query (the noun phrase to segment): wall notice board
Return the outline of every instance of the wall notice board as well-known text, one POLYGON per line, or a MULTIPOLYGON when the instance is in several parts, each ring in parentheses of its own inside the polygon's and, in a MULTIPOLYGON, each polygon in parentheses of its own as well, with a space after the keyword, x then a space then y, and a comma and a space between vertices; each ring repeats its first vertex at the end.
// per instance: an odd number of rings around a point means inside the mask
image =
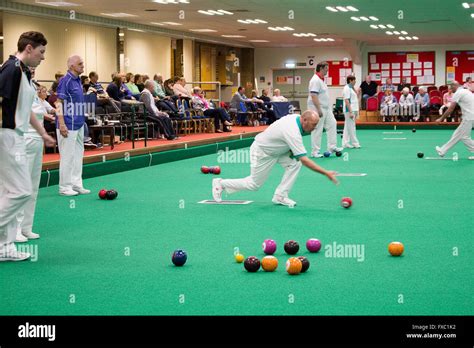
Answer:
POLYGON ((368 63, 368 73, 372 76, 372 80, 380 84, 384 84, 387 78, 391 78, 394 85, 399 84, 404 77, 411 85, 435 85, 435 51, 431 52, 386 52, 368 53, 369 62, 368 63))
POLYGON ((344 60, 340 61, 327 61, 329 65, 329 69, 325 81, 328 86, 344 86, 347 84, 346 80, 347 76, 353 75, 353 70, 352 72, 353 66, 352 61, 348 60, 344 60))
POLYGON ((446 82, 447 84, 451 83, 455 80, 462 84, 466 81, 467 77, 470 77, 474 79, 474 51, 446 51, 446 82))

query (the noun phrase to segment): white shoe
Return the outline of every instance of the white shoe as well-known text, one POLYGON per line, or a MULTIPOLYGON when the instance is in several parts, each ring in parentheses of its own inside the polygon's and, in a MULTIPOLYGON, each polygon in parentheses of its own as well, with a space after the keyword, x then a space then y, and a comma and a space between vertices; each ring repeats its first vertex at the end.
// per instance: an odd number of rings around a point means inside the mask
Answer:
POLYGON ((63 196, 77 196, 79 193, 73 190, 67 190, 65 191, 60 191, 59 194, 63 196))
POLYGON ((333 153, 336 152, 342 152, 343 150, 344 149, 340 147, 337 147, 333 148, 329 151, 333 153))
POLYGON ((30 239, 39 239, 40 237, 40 235, 36 233, 34 233, 30 231, 31 232, 22 232, 22 235, 27 238, 30 239))
POLYGON ((359 149, 362 147, 358 144, 353 146, 355 147, 353 148, 359 149))
POLYGON ((212 180, 212 194, 215 201, 219 203, 222 201, 222 196, 223 188, 221 184, 221 178, 217 178, 212 180))
POLYGON ((291 207, 294 207, 296 204, 296 202, 292 200, 287 197, 285 197, 278 195, 274 195, 272 201, 275 204, 283 205, 291 207))
POLYGON ((445 155, 444 153, 443 155, 441 148, 438 146, 435 147, 435 148, 437 152, 440 157, 444 157, 445 155))
POLYGON ((90 194, 91 192, 91 191, 82 187, 81 188, 77 187, 73 187, 73 191, 74 191, 80 194, 90 194))
POLYGON ((347 144, 342 147, 344 148, 353 148, 356 147, 350 144, 347 144))
POLYGON ((21 232, 22 231, 18 231, 16 235, 16 239, 15 242, 18 243, 24 243, 28 241, 28 238, 24 236, 21 232))
POLYGON ((0 262, 5 261, 21 261, 29 259, 32 255, 30 253, 22 252, 17 251, 16 248, 4 253, 0 253, 0 262))
POLYGON ((468 159, 470 160, 474 160, 474 156, 469 156, 468 159))
POLYGON ((320 158, 324 157, 323 154, 322 155, 319 151, 315 153, 313 153, 312 152, 311 157, 316 158, 320 158))

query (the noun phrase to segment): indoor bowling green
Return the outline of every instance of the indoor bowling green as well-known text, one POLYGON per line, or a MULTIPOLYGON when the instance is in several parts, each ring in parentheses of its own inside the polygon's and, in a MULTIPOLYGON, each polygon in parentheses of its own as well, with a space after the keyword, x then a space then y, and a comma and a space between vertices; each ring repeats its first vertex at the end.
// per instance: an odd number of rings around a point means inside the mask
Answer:
MULTIPOLYGON (((226 143, 168 151, 160 164, 154 165, 154 159, 146 155, 141 159, 152 166, 119 172, 121 166, 130 169, 138 158, 108 162, 94 166, 95 176, 84 180, 84 185, 92 190, 93 194, 74 197, 58 197, 56 185, 40 188, 35 227, 43 233, 41 238, 21 245, 33 254, 28 265, 16 262, 2 264, 1 278, 12 280, 3 284, 2 315, 469 315, 472 311, 472 229, 473 213, 465 201, 474 194, 472 182, 473 169, 461 142, 441 161, 433 148, 450 138, 451 129, 395 129, 359 129, 358 135, 363 148, 345 150, 342 156, 316 159, 317 164, 340 173, 367 174, 363 176, 339 176, 340 185, 336 186, 326 178, 303 167, 290 196, 298 204, 293 208, 271 204, 272 195, 284 172, 277 164, 265 185, 259 191, 225 195, 224 199, 253 201, 246 205, 199 204, 204 200, 212 200, 211 185, 213 177, 237 178, 249 175, 249 164, 244 161, 252 138, 232 142, 226 158, 218 149, 225 149, 226 143), (280 261, 276 272, 247 272, 242 263, 235 263, 234 254, 237 250, 245 256, 263 257, 262 243, 267 238, 277 242, 276 258, 280 261), (305 256, 311 263, 307 272, 292 276, 285 271, 285 264, 289 257, 282 248, 287 240, 299 241, 300 249, 296 256, 305 256), (171 255, 176 248, 186 250, 188 257, 186 264, 180 268, 172 264, 171 255), (388 254, 388 243, 398 241, 404 244, 404 252, 399 258, 388 254), (306 250, 305 243, 309 238, 318 238, 322 244, 321 250, 314 254, 306 250), (97 194, 102 188, 118 190, 116 200, 101 200, 97 194), (222 172, 219 176, 201 173, 200 167, 220 165, 222 172), (352 197, 353 205, 346 210, 339 204, 343 197, 352 197), (99 175, 105 166, 113 166, 115 174, 99 175), (189 151, 202 152, 200 156, 188 156, 189 151)), ((304 138, 306 148, 310 150, 310 136, 304 138)))

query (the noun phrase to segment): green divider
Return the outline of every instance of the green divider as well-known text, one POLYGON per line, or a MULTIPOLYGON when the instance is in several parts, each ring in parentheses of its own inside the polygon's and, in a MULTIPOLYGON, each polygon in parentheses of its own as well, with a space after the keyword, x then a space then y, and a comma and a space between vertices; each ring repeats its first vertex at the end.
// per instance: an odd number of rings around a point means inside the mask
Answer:
MULTIPOLYGON (((180 160, 212 154, 227 148, 229 150, 242 148, 250 146, 255 138, 246 138, 242 139, 218 143, 173 150, 157 152, 136 156, 126 156, 122 159, 117 159, 83 165, 83 177, 84 179, 121 172, 180 160)), ((43 171, 41 176, 40 187, 56 185, 59 183, 59 169, 48 171, 43 171)))

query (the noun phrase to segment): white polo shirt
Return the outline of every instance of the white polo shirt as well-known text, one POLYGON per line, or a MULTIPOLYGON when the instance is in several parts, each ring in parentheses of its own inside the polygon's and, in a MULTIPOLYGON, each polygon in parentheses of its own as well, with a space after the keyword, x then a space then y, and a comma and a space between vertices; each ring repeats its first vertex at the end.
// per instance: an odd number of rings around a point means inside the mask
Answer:
POLYGON ((452 100, 460 105, 463 119, 473 121, 474 119, 474 93, 466 89, 459 87, 453 95, 452 100))
MULTIPOLYGON (((348 99, 350 103, 351 107, 352 112, 358 112, 359 110, 359 106, 358 97, 356 93, 352 87, 348 84, 343 88, 343 98, 344 100, 348 99)), ((344 112, 348 113, 349 111, 344 102, 344 112)))
POLYGON ((308 155, 305 149, 302 136, 304 133, 301 124, 300 115, 295 114, 291 114, 281 118, 272 124, 263 132, 257 135, 255 139, 255 144, 263 150, 267 155, 276 157, 287 154, 291 151, 293 157, 298 158, 308 155))
POLYGON ((320 104, 322 109, 328 109, 330 106, 328 88, 324 81, 315 73, 311 79, 309 85, 309 94, 307 103, 309 109, 316 110, 316 107, 312 101, 311 94, 317 95, 319 99, 320 104))

